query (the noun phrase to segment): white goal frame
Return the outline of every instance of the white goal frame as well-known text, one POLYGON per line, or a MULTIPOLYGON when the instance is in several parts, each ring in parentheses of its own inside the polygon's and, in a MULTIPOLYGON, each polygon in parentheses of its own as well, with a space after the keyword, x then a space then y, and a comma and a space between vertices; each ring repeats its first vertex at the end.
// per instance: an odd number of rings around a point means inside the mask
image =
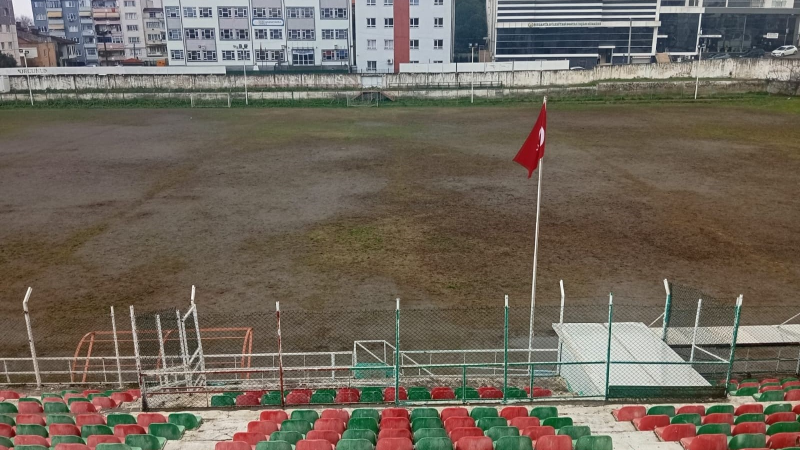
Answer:
POLYGON ((209 93, 191 93, 190 98, 191 108, 209 108, 224 107, 231 108, 231 98, 230 93, 222 92, 213 92, 209 93), (202 101, 203 99, 214 100, 219 99, 223 99, 226 105, 220 106, 215 105, 211 105, 205 106, 202 101), (198 100, 202 100, 199 103, 198 100))

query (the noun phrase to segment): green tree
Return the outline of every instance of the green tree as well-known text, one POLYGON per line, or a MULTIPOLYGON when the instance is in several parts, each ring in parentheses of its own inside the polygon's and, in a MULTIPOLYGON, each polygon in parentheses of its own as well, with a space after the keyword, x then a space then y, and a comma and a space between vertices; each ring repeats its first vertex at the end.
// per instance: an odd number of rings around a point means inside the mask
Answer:
POLYGON ((17 62, 15 58, 10 55, 4 53, 0 53, 0 68, 12 68, 17 66, 17 62))
POLYGON ((455 36, 454 41, 455 53, 470 53, 469 43, 484 45, 487 34, 486 9, 485 0, 457 0, 455 3, 455 36))

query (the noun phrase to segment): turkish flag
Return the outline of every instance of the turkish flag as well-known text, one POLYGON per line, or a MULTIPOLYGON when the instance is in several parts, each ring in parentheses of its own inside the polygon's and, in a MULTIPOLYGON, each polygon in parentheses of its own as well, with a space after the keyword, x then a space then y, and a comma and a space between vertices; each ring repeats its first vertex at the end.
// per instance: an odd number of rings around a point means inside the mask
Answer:
POLYGON ((546 119, 546 103, 543 103, 539 116, 531 132, 525 141, 517 154, 512 160, 528 169, 529 174, 527 178, 531 178, 533 172, 538 167, 539 161, 543 156, 545 151, 546 119))

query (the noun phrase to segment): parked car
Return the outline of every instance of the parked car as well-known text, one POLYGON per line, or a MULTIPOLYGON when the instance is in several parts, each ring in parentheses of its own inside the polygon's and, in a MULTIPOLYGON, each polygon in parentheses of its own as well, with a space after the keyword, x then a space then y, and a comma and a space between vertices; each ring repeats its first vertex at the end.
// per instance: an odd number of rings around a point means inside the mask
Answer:
POLYGON ((755 48, 748 51, 741 55, 740 54, 740 58, 762 58, 766 52, 762 49, 758 48, 755 48))
POLYGON ((786 45, 777 48, 771 52, 772 56, 777 57, 781 57, 796 54, 798 53, 798 48, 793 45, 786 45))
POLYGON ((579 66, 574 66, 569 68, 571 69, 569 70, 587 70, 583 67, 579 66))

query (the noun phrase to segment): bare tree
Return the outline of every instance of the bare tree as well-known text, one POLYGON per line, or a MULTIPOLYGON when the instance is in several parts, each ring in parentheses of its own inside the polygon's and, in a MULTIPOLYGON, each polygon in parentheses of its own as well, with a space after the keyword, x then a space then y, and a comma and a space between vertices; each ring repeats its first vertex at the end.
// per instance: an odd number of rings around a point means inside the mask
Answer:
POLYGON ((23 15, 21 15, 16 17, 16 22, 20 23, 22 27, 29 30, 33 28, 34 28, 34 21, 31 17, 23 15))

